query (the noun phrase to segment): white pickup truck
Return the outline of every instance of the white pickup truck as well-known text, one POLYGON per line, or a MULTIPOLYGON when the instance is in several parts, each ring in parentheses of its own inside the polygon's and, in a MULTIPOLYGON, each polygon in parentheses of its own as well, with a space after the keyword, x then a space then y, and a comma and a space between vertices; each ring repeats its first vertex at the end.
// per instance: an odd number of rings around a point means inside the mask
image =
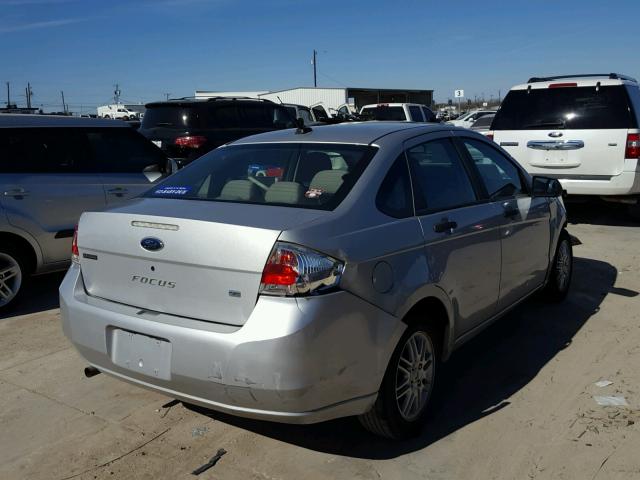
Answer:
POLYGON ((99 118, 114 119, 118 119, 126 121, 140 118, 140 112, 135 111, 129 109, 126 105, 120 104, 111 104, 97 107, 97 114, 99 118))

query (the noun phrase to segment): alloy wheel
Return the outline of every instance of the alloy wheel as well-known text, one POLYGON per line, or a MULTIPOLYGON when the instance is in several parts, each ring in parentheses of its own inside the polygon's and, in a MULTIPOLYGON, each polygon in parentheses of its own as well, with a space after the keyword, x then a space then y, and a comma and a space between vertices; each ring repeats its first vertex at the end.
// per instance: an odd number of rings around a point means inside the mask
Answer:
POLYGON ((430 337, 424 332, 418 331, 408 338, 399 357, 396 374, 395 392, 398 409, 403 419, 407 421, 412 421, 419 417, 428 401, 433 386, 434 374, 434 349, 430 337))
POLYGON ((563 240, 559 246, 556 261, 556 277, 558 289, 563 292, 567 288, 571 272, 571 255, 569 242, 567 240, 563 240))
POLYGON ((22 272, 19 263, 10 255, 0 252, 0 307, 7 305, 15 298, 22 284, 22 272))

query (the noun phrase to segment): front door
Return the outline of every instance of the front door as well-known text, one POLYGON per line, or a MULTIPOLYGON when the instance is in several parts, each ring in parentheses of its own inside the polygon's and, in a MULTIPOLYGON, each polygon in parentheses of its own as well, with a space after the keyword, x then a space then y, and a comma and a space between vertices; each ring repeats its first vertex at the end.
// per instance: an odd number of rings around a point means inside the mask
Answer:
POLYGON ((483 182, 489 201, 501 212, 502 220, 501 234, 502 252, 502 267, 500 289, 499 310, 505 309, 543 284, 549 264, 550 220, 549 204, 547 198, 535 198, 531 196, 520 170, 509 158, 486 141, 474 138, 460 137, 460 142, 470 158, 483 182))
POLYGON ((404 144, 411 172, 416 208, 423 231, 430 281, 441 287, 450 298, 456 319, 456 336, 466 333, 493 316, 496 311, 499 292, 501 260, 500 237, 500 212, 497 206, 479 202, 479 194, 470 177, 469 167, 461 157, 448 133, 422 135, 404 144))

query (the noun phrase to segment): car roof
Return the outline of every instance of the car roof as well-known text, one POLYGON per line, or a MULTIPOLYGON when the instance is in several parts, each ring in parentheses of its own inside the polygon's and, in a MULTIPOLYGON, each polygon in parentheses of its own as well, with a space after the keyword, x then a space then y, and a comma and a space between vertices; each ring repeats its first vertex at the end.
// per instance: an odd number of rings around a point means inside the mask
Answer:
POLYGON ((390 121, 369 121, 365 122, 346 122, 338 124, 316 126, 312 127, 310 132, 302 134, 297 134, 295 129, 278 130, 247 137, 234 141, 233 145, 261 143, 282 143, 286 142, 299 143, 329 143, 370 144, 380 138, 393 133, 404 134, 406 138, 437 131, 452 130, 456 128, 449 125, 390 121))
POLYGON ((564 75, 552 77, 534 77, 529 79, 527 83, 516 85, 510 90, 525 90, 529 88, 536 89, 544 89, 553 84, 570 83, 575 83, 577 87, 594 87, 598 85, 602 86, 629 85, 638 86, 637 81, 633 78, 618 74, 592 74, 570 75, 564 75))
POLYGON ((0 113, 0 128, 33 127, 83 127, 85 128, 96 127, 132 128, 127 123, 117 120, 80 117, 49 115, 19 114, 10 114, 0 113))

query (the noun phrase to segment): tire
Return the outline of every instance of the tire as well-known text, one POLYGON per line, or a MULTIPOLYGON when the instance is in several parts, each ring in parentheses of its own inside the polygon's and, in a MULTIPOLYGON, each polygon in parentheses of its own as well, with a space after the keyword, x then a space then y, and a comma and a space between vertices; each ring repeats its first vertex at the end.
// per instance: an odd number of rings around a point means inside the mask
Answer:
POLYGON ((27 275, 24 258, 21 252, 11 246, 2 246, 0 249, 0 310, 6 310, 15 305, 24 289, 25 284, 27 280, 27 275))
POLYGON ((129 117, 125 115, 125 116, 122 117, 122 120, 125 121, 129 121, 129 117))
POLYGON ((109 119, 112 118, 108 115, 104 115, 103 119, 104 118, 105 119, 109 119))
POLYGON ((422 428, 428 410, 427 407, 435 386, 436 373, 439 363, 440 351, 439 338, 434 329, 427 325, 418 323, 409 326, 399 341, 387 367, 376 402, 370 411, 358 417, 362 426, 373 434, 392 439, 405 439, 418 435, 422 428), (418 355, 419 360, 412 364, 410 358, 414 357, 412 347, 423 348, 424 355, 418 355), (414 403, 410 404, 412 397, 414 403))
POLYGON ((573 256, 571 239, 566 230, 562 230, 553 260, 552 268, 544 292, 546 299, 553 302, 559 302, 565 299, 568 293, 570 288, 573 270, 573 256))

